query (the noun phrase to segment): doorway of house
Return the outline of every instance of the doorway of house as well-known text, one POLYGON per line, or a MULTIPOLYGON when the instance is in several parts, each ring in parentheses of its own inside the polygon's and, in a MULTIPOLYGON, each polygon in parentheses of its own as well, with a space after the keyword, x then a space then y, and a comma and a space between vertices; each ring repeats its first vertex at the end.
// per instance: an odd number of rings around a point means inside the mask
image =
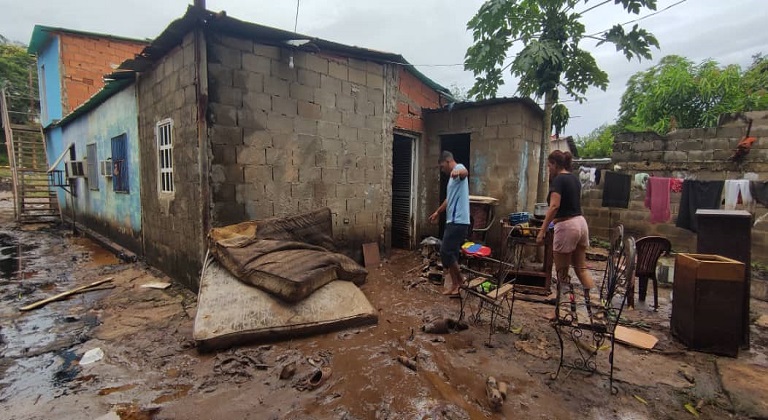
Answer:
POLYGON ((414 218, 416 202, 414 192, 417 191, 415 184, 416 180, 416 138, 399 134, 394 134, 393 149, 392 206, 392 219, 391 238, 393 248, 410 249, 414 246, 415 230, 414 218))
MULTIPOLYGON (((457 163, 462 163, 471 174, 470 159, 470 133, 464 133, 458 134, 444 135, 440 136, 441 151, 450 151, 453 155, 457 163)), ((447 195, 447 187, 449 176, 441 172, 440 177, 440 204, 444 201, 447 195)), ((440 237, 442 237, 445 225, 445 218, 442 214, 439 220, 440 233, 440 237)))

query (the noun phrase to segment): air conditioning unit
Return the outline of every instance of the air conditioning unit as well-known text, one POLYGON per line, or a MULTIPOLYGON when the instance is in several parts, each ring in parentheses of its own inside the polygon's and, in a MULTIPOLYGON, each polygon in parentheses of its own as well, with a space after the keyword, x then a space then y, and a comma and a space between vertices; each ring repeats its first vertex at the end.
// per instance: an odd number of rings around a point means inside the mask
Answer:
POLYGON ((65 166, 68 178, 85 177, 84 165, 82 161, 65 161, 65 166))
POLYGON ((110 160, 103 160, 99 162, 100 174, 102 176, 107 177, 111 177, 113 176, 113 172, 112 161, 110 160))

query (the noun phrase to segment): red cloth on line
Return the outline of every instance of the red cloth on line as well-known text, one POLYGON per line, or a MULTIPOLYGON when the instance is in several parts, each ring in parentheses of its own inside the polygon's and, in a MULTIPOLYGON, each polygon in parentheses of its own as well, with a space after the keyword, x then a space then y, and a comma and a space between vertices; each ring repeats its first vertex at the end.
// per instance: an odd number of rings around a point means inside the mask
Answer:
POLYGON ((670 218, 671 214, 670 207, 671 178, 654 177, 651 177, 648 181, 646 189, 645 207, 651 210, 650 223, 660 223, 667 222, 670 218))
POLYGON ((678 193, 682 192, 683 179, 677 178, 672 178, 671 181, 671 186, 670 188, 672 192, 678 193))

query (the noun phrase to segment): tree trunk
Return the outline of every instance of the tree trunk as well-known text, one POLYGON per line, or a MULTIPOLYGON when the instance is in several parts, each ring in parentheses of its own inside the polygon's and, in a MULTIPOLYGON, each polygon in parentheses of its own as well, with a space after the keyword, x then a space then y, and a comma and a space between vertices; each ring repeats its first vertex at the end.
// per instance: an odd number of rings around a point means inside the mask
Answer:
POLYGON ((539 159, 538 189, 537 189, 536 202, 545 202, 548 193, 549 187, 548 171, 546 163, 548 158, 551 133, 552 119, 552 112, 554 104, 554 91, 549 91, 545 93, 544 118, 539 159))

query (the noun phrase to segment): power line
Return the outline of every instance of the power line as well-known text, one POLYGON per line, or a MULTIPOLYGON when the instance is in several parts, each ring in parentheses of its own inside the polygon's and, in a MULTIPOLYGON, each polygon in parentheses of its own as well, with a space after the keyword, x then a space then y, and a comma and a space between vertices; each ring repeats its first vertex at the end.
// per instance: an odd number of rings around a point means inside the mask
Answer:
POLYGON ((297 30, 297 26, 299 13, 300 4, 300 0, 297 0, 296 12, 295 19, 294 32, 298 31, 297 30))
POLYGON ((588 12, 606 4, 610 2, 612 0, 605 0, 603 2, 593 6, 581 12, 578 12, 579 15, 583 15, 588 12))
MULTIPOLYGON (((687 1, 688 0, 679 0, 679 1, 670 5, 663 9, 654 12, 636 19, 625 22, 620 24, 620 26, 624 26, 629 24, 638 22, 651 17, 657 15, 670 9, 687 1)), ((600 31, 584 36, 590 38, 607 32, 610 28, 605 30, 600 31)))

